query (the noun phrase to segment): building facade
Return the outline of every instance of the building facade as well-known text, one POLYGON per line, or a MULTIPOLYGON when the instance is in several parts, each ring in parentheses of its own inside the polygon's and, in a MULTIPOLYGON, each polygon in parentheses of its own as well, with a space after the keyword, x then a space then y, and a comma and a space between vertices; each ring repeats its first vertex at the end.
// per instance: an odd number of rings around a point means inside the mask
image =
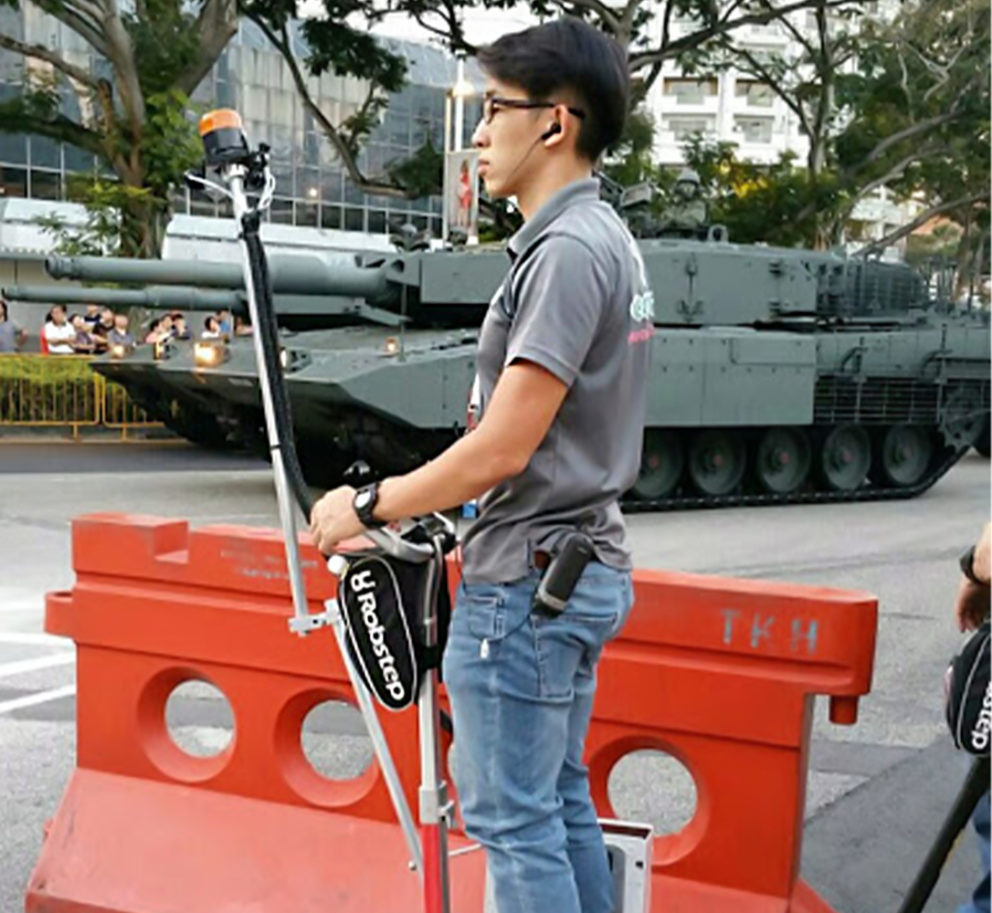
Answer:
MULTIPOLYGON (((238 31, 191 99, 197 110, 228 106, 240 111, 251 143, 268 142, 278 189, 268 218, 273 222, 311 228, 387 234, 390 226, 406 221, 441 235, 441 197, 410 200, 364 194, 349 180, 333 148, 299 100, 286 62, 254 24, 242 19, 238 31)), ((408 61, 407 86, 391 95, 385 117, 363 145, 358 164, 366 176, 381 175, 389 163, 407 158, 429 140, 439 151, 443 145, 445 94, 455 81, 456 60, 433 45, 383 37, 383 43, 408 61)), ((0 199, 20 197, 57 202, 67 199, 67 176, 101 169, 93 156, 71 145, 35 135, 0 133, 0 199)), ((17 10, 0 6, 0 31, 23 41, 45 45, 76 65, 98 73, 106 65, 85 41, 70 29, 27 2, 17 10)), ((366 82, 327 74, 307 80, 311 93, 332 122, 338 123, 356 110, 366 94, 366 82)), ((45 74, 51 66, 0 48, 0 100, 20 94, 26 68, 45 74)), ((207 217, 226 214, 223 208, 202 195, 179 191, 173 201, 175 213, 207 217)), ((63 111, 73 119, 79 116, 80 98, 67 87, 63 92, 63 111)), ((468 100, 467 124, 478 114, 479 102, 468 100)), ((306 50, 297 36, 297 54, 302 57, 306 50)), ((482 85, 477 70, 471 69, 469 77, 482 85)))

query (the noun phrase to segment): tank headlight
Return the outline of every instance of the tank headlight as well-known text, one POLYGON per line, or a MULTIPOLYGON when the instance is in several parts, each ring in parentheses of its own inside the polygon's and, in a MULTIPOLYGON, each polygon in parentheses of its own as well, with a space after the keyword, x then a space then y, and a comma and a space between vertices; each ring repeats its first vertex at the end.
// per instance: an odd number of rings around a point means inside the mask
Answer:
POLYGON ((289 369, 292 363, 292 357, 290 352, 285 348, 280 348, 279 353, 279 361, 282 368, 285 371, 289 369))
POLYGON ((132 349, 131 347, 121 343, 114 343, 109 346, 109 353, 112 358, 119 359, 125 358, 131 353, 132 349))
POLYGON ((386 356, 395 356, 399 354, 400 350, 400 344, 398 338, 390 336, 386 339, 383 346, 383 351, 386 356))
POLYGON ((194 362, 197 366, 204 367, 215 367, 219 365, 223 362, 225 355, 225 347, 221 344, 209 342, 198 342, 194 344, 194 362))
POLYGON ((153 348, 153 356, 155 360, 161 360, 169 358, 172 354, 172 346, 170 340, 161 340, 155 342, 153 348))

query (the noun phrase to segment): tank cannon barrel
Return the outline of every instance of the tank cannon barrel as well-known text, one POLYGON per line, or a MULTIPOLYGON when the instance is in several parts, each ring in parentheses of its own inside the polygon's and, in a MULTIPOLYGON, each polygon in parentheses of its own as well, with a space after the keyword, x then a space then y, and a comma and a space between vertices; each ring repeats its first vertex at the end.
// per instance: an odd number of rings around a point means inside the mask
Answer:
MULTIPOLYGON (((241 264, 193 260, 145 260, 105 257, 75 257, 51 256, 46 259, 46 270, 54 279, 71 279, 83 281, 175 285, 243 290, 244 280, 241 264)), ((274 255, 269 258, 269 273, 274 293, 352 297, 373 301, 387 297, 390 286, 388 262, 376 267, 364 267, 351 262, 331 262, 316 256, 274 255)))
POLYGON ((215 311, 219 309, 229 309, 237 313, 245 312, 245 302, 244 293, 235 291, 207 290, 177 286, 152 286, 139 290, 84 287, 34 286, 15 286, 2 289, 3 296, 9 300, 53 304, 96 304, 116 308, 143 307, 162 310, 215 311))

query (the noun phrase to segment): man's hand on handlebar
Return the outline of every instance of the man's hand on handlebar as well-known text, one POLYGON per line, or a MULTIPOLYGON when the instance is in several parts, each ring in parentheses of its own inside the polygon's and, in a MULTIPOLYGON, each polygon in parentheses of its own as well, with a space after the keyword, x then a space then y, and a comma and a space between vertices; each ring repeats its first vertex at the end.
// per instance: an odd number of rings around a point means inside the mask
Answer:
POLYGON ((314 543, 322 554, 330 556, 338 542, 361 535, 365 530, 354 510, 353 503, 356 491, 353 487, 345 485, 328 492, 318 500, 311 511, 309 531, 314 543))

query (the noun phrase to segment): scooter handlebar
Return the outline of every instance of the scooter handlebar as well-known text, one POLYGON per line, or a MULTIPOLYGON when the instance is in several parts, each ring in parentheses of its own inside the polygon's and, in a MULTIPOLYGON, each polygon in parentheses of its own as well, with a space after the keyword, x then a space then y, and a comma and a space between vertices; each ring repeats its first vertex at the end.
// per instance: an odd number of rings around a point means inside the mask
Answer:
MULTIPOLYGON (((435 540, 441 538, 441 551, 447 554, 457 543, 455 525, 446 517, 437 512, 424 517, 414 518, 415 522, 424 528, 429 540, 421 542, 412 541, 390 528, 367 529, 365 534, 374 544, 393 557, 414 564, 421 564, 435 557, 435 540), (427 524, 435 526, 432 531, 427 524)), ((347 563, 347 556, 341 553, 334 553, 326 557, 328 569, 336 576, 340 577, 344 573, 347 563)))

